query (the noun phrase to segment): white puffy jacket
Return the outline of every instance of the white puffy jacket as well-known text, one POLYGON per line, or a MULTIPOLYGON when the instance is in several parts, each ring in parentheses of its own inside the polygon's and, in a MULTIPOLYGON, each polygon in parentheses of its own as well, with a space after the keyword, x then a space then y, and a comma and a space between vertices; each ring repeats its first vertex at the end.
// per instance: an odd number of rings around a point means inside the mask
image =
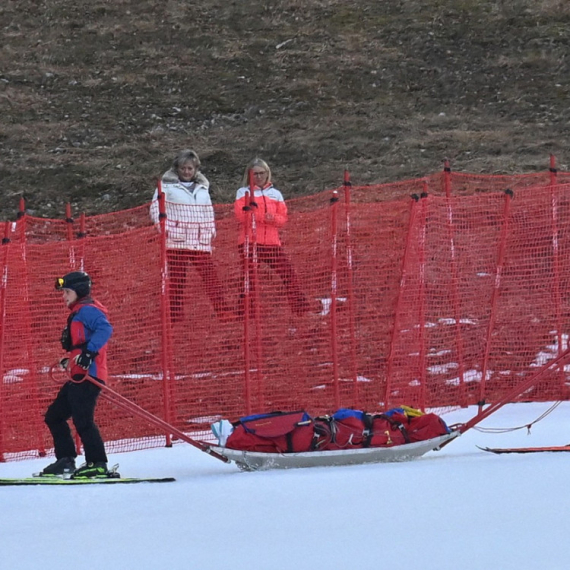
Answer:
MULTIPOLYGON (((201 173, 197 174, 194 182, 189 185, 182 184, 174 171, 170 170, 162 176, 162 190, 165 195, 167 220, 166 218, 167 247, 171 249, 182 249, 212 252, 212 239, 216 236, 214 213, 208 189, 210 183, 201 173)), ((158 187, 154 194, 150 209, 150 217, 155 224, 159 225, 158 187)))

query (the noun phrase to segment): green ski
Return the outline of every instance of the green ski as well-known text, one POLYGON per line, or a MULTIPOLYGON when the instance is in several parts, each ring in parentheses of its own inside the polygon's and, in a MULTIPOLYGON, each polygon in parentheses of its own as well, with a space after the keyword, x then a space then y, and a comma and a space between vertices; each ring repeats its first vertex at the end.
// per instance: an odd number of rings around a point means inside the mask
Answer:
POLYGON ((0 486, 51 485, 51 486, 72 485, 78 486, 83 485, 106 485, 123 484, 146 483, 157 483, 174 482, 175 478, 170 477, 160 478, 103 478, 67 479, 56 477, 29 477, 27 478, 0 478, 0 486))

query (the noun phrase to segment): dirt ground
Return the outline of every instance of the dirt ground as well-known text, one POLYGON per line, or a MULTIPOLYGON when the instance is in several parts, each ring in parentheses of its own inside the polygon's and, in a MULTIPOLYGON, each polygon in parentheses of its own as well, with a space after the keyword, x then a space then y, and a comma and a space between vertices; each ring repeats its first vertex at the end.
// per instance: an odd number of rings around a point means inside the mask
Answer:
POLYGON ((0 220, 14 219, 21 195, 34 216, 63 217, 65 203, 72 202, 73 212, 102 213, 140 205, 151 199, 157 177, 166 169, 177 150, 190 147, 199 152, 215 203, 232 201, 247 162, 258 155, 272 166, 275 183, 288 199, 338 186, 347 167, 355 185, 395 181, 439 171, 446 157, 454 170, 481 173, 524 173, 547 169, 550 152, 557 156, 559 169, 569 170, 570 160, 570 2, 561 0, 177 0, 2 0, 0 7, 0 220))

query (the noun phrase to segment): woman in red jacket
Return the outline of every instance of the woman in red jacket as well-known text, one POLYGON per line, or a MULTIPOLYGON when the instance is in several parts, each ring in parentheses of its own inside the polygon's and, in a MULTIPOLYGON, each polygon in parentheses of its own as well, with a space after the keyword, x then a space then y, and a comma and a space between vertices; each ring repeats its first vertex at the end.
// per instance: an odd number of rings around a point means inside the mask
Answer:
POLYGON ((310 308, 307 299, 300 286, 297 277, 288 257, 283 250, 279 234, 279 228, 283 227, 287 221, 287 207, 280 191, 273 186, 271 179, 271 171, 267 163, 259 158, 255 158, 248 165, 245 171, 242 183, 242 187, 238 189, 234 206, 235 215, 241 223, 241 229, 238 243, 242 260, 245 256, 244 247, 249 230, 248 225, 248 213, 251 213, 251 229, 249 254, 250 284, 254 283, 252 272, 253 266, 253 247, 255 247, 258 262, 265 262, 276 272, 284 283, 289 304, 293 313, 297 315, 302 315, 308 312, 310 308), (253 189, 249 187, 250 170, 253 178, 253 189))

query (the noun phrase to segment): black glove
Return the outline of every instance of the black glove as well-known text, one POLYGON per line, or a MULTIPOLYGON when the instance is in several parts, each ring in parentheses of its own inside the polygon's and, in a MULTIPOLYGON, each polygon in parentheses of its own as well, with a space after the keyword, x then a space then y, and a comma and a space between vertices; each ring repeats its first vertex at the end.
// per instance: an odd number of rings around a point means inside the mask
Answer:
POLYGON ((93 361, 98 354, 99 353, 95 351, 91 351, 84 349, 81 353, 74 358, 74 360, 77 365, 85 370, 88 370, 93 362, 93 361))
POLYGON ((70 351, 72 347, 71 336, 70 331, 68 326, 66 326, 63 330, 60 339, 61 345, 63 350, 66 351, 70 351))
POLYGON ((247 212, 252 210, 252 208, 256 208, 257 210, 258 206, 257 203, 253 201, 251 201, 249 205, 244 205, 242 208, 243 211, 247 212))

